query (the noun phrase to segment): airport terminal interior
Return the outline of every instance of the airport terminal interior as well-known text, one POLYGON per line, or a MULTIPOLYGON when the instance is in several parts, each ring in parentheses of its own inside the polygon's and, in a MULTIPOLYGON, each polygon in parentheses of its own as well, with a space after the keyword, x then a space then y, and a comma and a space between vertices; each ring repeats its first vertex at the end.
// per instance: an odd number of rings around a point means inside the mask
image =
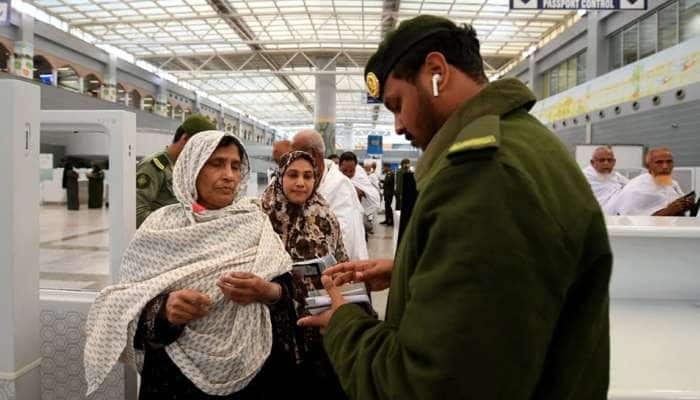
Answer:
MULTIPOLYGON (((251 160, 246 195, 260 198, 276 169, 272 143, 291 139, 299 130, 314 129, 324 137, 327 155, 354 152, 361 167, 374 165, 378 181, 384 182, 383 165, 397 172, 405 159, 413 172, 423 153, 395 131, 394 115, 368 92, 364 68, 382 40, 402 22, 426 13, 473 25, 480 41, 484 69, 489 81, 517 78, 538 98, 530 112, 557 137, 585 173, 602 147, 615 154, 615 171, 626 180, 647 174, 645 158, 649 149, 662 148, 673 156, 672 178, 680 196, 700 191, 700 0, 636 0, 628 10, 514 8, 509 0, 0 0, 0 141, 2 148, 0 305, 0 400, 137 399, 139 377, 131 368, 119 363, 95 393, 87 397, 83 355, 87 314, 99 291, 118 282, 123 253, 136 231, 136 163, 169 146, 178 127, 192 115, 201 115, 217 129, 239 137, 251 160), (66 166, 77 172, 77 186, 66 189, 66 166), (69 201, 68 190, 74 190, 78 200, 69 201), (103 171, 104 178, 94 179, 94 171, 103 171)), ((700 400, 700 222, 696 206, 681 216, 628 215, 602 204, 614 259, 610 289, 610 384, 607 398, 618 400, 700 400)), ((399 241, 400 214, 394 202, 395 225, 378 224, 386 219, 383 201, 366 225, 368 258, 393 258, 399 241)), ((372 293, 372 306, 383 319, 389 290, 372 293)))

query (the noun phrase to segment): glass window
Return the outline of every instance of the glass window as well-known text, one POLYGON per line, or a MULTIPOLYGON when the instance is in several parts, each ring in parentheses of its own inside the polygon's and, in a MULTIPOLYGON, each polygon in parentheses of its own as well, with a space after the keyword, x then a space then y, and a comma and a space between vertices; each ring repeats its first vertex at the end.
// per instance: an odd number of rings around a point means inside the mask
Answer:
POLYGON ((549 84, 550 88, 550 95, 554 95, 558 93, 560 91, 559 88, 559 78, 558 67, 554 67, 551 71, 549 84))
POLYGON ((700 0, 681 0, 680 3, 679 17, 680 21, 680 40, 684 41, 696 36, 700 36, 700 0))
POLYGON ((626 29, 623 33, 623 65, 627 65, 634 62, 638 61, 638 27, 636 24, 626 29))
POLYGON ((570 58, 567 62, 563 63, 565 65, 565 69, 567 77, 567 84, 566 88, 568 89, 576 86, 577 76, 577 59, 575 56, 570 58))
POLYGON ((610 38, 610 46, 609 50, 610 54, 610 69, 613 70, 621 67, 622 63, 622 36, 621 32, 619 32, 610 38))
POLYGON ((677 22, 678 6, 677 2, 670 5, 662 9, 658 13, 658 50, 660 51, 678 43, 678 26, 677 22))
POLYGON ((550 84, 551 71, 547 71, 544 73, 543 80, 543 98, 545 98, 551 95, 550 84))
POLYGON ((643 19, 639 23, 639 55, 640 59, 652 54, 656 53, 656 44, 657 36, 656 21, 657 15, 653 14, 648 17, 643 19))
POLYGON ((586 81, 586 52, 582 52, 576 56, 576 85, 580 85, 586 81))

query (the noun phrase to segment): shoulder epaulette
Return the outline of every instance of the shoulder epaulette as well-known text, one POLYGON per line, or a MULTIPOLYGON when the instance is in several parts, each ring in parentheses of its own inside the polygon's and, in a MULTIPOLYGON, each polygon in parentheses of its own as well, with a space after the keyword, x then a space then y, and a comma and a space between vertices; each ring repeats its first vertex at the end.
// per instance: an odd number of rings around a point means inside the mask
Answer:
POLYGON ((500 144, 500 120, 498 116, 494 115, 488 115, 477 119, 468 125, 464 127, 453 144, 448 148, 448 156, 488 148, 498 148, 500 144))
POLYGON ((449 148, 449 153, 453 153, 471 149, 482 148, 496 143, 496 137, 493 135, 488 135, 486 136, 468 139, 454 144, 449 148))
POLYGON ((162 154, 152 159, 153 164, 161 171, 165 170, 166 166, 169 162, 166 155, 162 154))

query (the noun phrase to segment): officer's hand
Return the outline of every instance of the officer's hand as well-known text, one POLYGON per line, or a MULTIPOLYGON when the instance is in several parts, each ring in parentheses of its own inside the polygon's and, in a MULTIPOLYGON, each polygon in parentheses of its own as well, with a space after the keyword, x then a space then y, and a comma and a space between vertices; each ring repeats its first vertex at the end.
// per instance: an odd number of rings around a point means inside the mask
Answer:
POLYGON ((346 303, 338 287, 334 283, 330 276, 324 275, 321 278, 324 288, 327 292, 331 300, 331 308, 328 310, 316 315, 304 317, 298 320, 297 325, 305 327, 316 327, 320 328, 320 331, 323 335, 333 315, 338 308, 346 303))
POLYGON ((224 296, 238 304, 245 305, 255 302, 273 303, 280 299, 282 292, 280 284, 267 281, 254 274, 246 272, 232 272, 221 277, 217 284, 224 296))
POLYGON ((213 302, 206 294, 190 289, 184 289, 169 293, 166 303, 166 317, 169 322, 175 325, 182 325, 194 320, 204 317, 208 314, 209 307, 213 302))
POLYGON ((335 285, 339 286, 346 283, 353 282, 364 282, 371 291, 378 291, 386 289, 390 286, 391 276, 393 265, 393 260, 389 259, 372 259, 370 260, 352 261, 339 264, 325 270, 323 274, 333 277, 335 285))

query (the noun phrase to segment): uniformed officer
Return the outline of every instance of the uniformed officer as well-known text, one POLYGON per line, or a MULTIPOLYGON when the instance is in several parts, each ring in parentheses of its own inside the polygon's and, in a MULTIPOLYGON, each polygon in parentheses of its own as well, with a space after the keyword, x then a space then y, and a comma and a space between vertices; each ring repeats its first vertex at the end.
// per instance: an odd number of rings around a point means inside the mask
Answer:
POLYGON ((98 162, 93 161, 93 168, 90 172, 86 173, 88 180, 88 208, 93 209, 98 208, 102 208, 104 195, 104 182, 105 174, 97 163, 98 162))
POLYGON ((321 326, 326 350, 345 391, 351 399, 562 399, 577 400, 606 399, 609 377, 608 288, 612 258, 602 213, 582 173, 560 141, 527 111, 535 104, 535 96, 516 78, 487 82, 475 32, 470 26, 458 26, 444 18, 424 15, 401 23, 396 30, 388 34, 366 66, 365 72, 369 94, 381 100, 394 115, 396 131, 424 151, 416 167, 418 197, 394 260, 369 260, 341 264, 326 271, 322 280, 332 300, 331 310, 299 320, 300 326, 321 326), (372 290, 390 288, 385 321, 374 320, 354 304, 346 304, 337 285, 350 280, 365 281, 372 290))
POLYGON ((181 126, 177 129, 172 143, 163 150, 144 158, 136 167, 137 202, 136 200, 137 228, 141 225, 150 213, 166 205, 177 203, 172 187, 172 171, 176 160, 190 137, 199 132, 216 129, 215 125, 201 115, 193 115, 183 122, 181 126))

